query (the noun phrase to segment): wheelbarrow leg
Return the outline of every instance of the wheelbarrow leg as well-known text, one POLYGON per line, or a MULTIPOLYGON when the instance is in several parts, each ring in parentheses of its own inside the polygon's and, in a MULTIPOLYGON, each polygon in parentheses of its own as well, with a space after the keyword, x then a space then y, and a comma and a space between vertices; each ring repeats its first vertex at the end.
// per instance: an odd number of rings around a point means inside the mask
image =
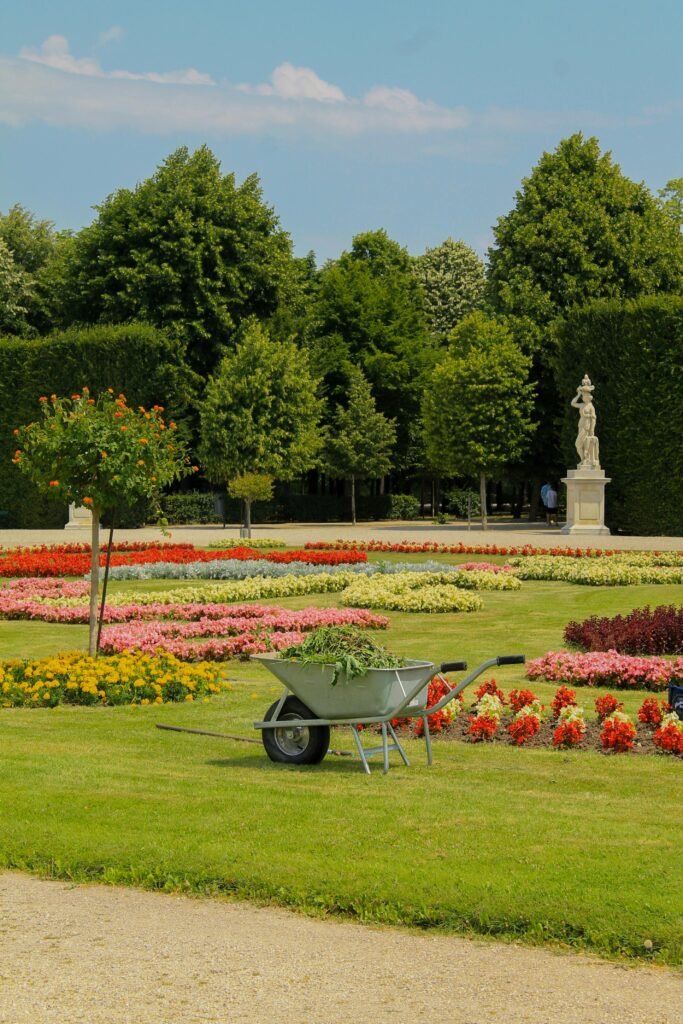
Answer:
POLYGON ((389 755, 387 735, 387 726, 386 722, 381 722, 383 752, 383 773, 386 774, 389 772, 389 755))
POLYGON ((400 743, 392 724, 387 722, 387 727, 391 735, 396 748, 402 758, 405 765, 409 767, 410 763, 400 743))
POLYGON ((351 730, 358 750, 359 756, 366 774, 370 774, 371 772, 360 738, 359 731, 356 725, 352 725, 351 730))
POLYGON ((428 720, 429 715, 426 709, 423 716, 424 733, 427 753, 427 760, 428 766, 432 767, 433 761, 431 738, 428 720))

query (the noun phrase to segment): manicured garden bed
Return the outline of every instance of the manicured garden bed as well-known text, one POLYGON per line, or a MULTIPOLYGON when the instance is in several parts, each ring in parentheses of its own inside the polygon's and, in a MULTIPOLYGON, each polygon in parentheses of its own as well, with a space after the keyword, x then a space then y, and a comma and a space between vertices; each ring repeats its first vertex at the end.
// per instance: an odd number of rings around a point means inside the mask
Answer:
MULTIPOLYGON (((681 760, 667 755, 604 754, 586 745, 596 729, 592 703, 607 691, 601 685, 577 694, 587 713, 586 741, 577 749, 548 749, 531 738, 520 748, 507 737, 478 743, 435 740, 435 767, 426 769, 423 740, 406 740, 412 767, 364 776, 350 758, 330 756, 317 768, 276 767, 268 760, 252 727, 280 690, 257 664, 230 662, 219 667, 220 677, 232 687, 208 699, 149 706, 22 708, 0 710, 3 771, 0 775, 0 864, 58 876, 263 900, 319 913, 591 950, 605 955, 683 964, 683 932, 676 899, 682 870, 683 828, 680 812, 681 760), (249 743, 157 731, 157 722, 240 736, 249 743)), ((591 615, 612 616, 651 604, 681 604, 681 586, 666 583, 591 588, 566 581, 525 580, 519 590, 484 592, 484 608, 471 614, 390 611, 382 642, 399 654, 441 661, 465 658, 473 665, 490 655, 522 653, 533 659, 561 646, 565 624, 591 615)), ((85 644, 86 626, 37 621, 0 621, 0 658, 56 654, 85 644)), ((156 580, 112 582, 112 607, 124 608, 145 593, 148 607, 206 600, 204 583, 156 580)), ((560 684, 539 679, 530 684, 521 666, 494 673, 503 692, 531 687, 548 709, 560 684)), ((339 608, 339 592, 298 591, 298 585, 276 600, 284 610, 339 608)), ((648 728, 636 718, 648 691, 626 690, 615 693, 642 738, 648 728)), ((211 584, 220 588, 284 583, 275 579, 211 584)), ((332 745, 351 752, 351 735, 337 730, 332 745)), ((412 562, 435 557, 429 553, 388 556, 412 562)), ((472 560, 470 552, 438 555, 445 560, 472 560)), ((547 716, 540 730, 552 729, 547 716)))

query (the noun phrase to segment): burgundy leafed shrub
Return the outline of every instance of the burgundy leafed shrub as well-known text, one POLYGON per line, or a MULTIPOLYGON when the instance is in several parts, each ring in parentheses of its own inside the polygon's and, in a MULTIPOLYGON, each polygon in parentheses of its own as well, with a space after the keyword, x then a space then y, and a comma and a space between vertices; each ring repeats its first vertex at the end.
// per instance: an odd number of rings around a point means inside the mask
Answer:
POLYGON ((634 655, 662 655, 683 653, 683 609, 672 606, 659 606, 653 610, 648 607, 637 609, 627 615, 618 615, 612 618, 593 616, 580 623, 571 621, 565 628, 564 637, 566 642, 590 652, 599 652, 614 650, 621 654, 634 655))

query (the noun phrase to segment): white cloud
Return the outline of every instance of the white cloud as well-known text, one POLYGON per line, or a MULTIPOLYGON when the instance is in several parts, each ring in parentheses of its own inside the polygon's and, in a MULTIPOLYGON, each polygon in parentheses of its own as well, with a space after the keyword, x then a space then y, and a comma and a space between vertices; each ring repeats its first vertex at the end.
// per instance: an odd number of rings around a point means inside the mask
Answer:
MULTIPOLYGON (((425 149, 475 140, 478 146, 490 145, 508 133, 542 132, 551 129, 573 127, 591 128, 609 121, 600 114, 588 112, 542 112, 493 108, 476 114, 462 107, 447 107, 420 98, 406 89, 377 84, 359 98, 349 97, 340 86, 326 81, 311 68, 284 63, 275 68, 268 83, 235 85, 228 83, 217 84, 209 74, 192 68, 175 71, 104 70, 95 58, 72 56, 66 37, 54 34, 37 49, 23 49, 18 57, 0 57, 0 121, 15 126, 32 121, 105 131, 123 127, 148 134, 183 132, 213 136, 283 134, 326 136, 429 136, 422 145, 425 149)), ((120 33, 116 25, 103 34, 113 41, 120 33)))
POLYGON ((289 63, 283 63, 274 70, 271 76, 271 83, 265 83, 254 86, 243 84, 238 87, 242 92, 266 96, 276 96, 286 100, 297 99, 307 99, 322 102, 344 102, 346 97, 342 89, 323 80, 312 69, 304 67, 296 67, 289 63))
POLYGON ((98 40, 99 45, 106 45, 113 42, 118 42, 122 40, 125 33, 123 28, 117 25, 113 25, 99 35, 98 40))
MULTIPOLYGON (((44 42, 39 50, 24 48, 19 52, 20 59, 72 74, 104 78, 119 78, 133 80, 143 80, 164 84, 199 85, 211 85, 215 84, 210 76, 191 68, 184 70, 160 73, 156 72, 135 73, 123 70, 116 70, 106 73, 95 58, 77 58, 70 54, 68 40, 62 35, 52 35, 44 42)), ((112 33, 116 29, 111 29, 107 32, 112 33)))

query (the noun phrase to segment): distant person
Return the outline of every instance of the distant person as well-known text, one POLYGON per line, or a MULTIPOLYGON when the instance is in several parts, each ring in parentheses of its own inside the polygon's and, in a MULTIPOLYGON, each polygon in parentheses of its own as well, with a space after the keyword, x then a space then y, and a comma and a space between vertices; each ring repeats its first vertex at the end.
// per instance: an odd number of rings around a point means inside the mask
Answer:
POLYGON ((553 522, 557 525, 557 515, 558 495, 553 485, 549 485, 545 499, 547 521, 548 526, 553 522))
POLYGON ((547 505, 547 494, 551 487, 551 483, 546 483, 541 486, 540 492, 540 496, 543 507, 543 510, 547 521, 547 514, 548 510, 547 505))

